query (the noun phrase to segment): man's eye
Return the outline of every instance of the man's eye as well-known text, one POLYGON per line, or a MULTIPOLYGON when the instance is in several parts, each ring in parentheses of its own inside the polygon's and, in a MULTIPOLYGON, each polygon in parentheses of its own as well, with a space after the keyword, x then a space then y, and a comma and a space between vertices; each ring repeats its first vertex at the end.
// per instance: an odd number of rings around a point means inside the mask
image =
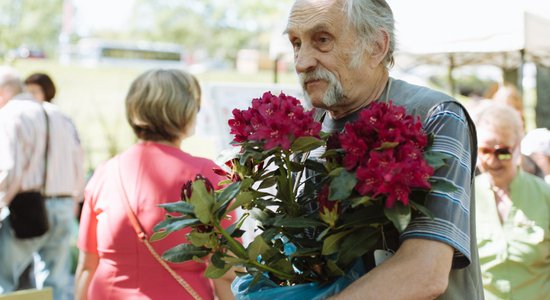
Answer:
POLYGON ((317 36, 316 41, 317 47, 322 51, 330 51, 332 48, 333 44, 333 40, 331 36, 323 34, 324 35, 321 35, 317 36))
POLYGON ((301 45, 301 42, 298 40, 294 40, 296 41, 292 41, 292 45, 295 51, 299 49, 300 49, 301 45))

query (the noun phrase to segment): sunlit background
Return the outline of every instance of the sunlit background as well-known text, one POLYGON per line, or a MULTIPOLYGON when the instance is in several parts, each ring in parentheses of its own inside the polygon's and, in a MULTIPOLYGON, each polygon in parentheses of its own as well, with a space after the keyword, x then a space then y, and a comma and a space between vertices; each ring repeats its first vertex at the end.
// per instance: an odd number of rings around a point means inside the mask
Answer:
MULTIPOLYGON (((86 153, 87 167, 90 171, 107 158, 126 148, 135 141, 124 116, 124 98, 131 81, 143 70, 154 67, 181 68, 194 73, 200 80, 204 93, 197 134, 182 145, 185 150, 198 155, 215 158, 219 152, 228 147, 227 120, 233 107, 242 107, 266 90, 283 91, 301 98, 301 93, 293 67, 291 50, 283 32, 292 0, 267 1, 253 0, 199 0, 195 1, 153 0, 0 0, 0 63, 10 65, 19 70, 23 77, 38 71, 49 73, 59 87, 55 102, 76 121, 86 153)), ((550 2, 531 0, 388 0, 394 11, 398 49, 396 64, 391 71, 391 75, 450 93, 465 103, 481 97, 490 85, 505 80, 516 84, 523 93, 528 128, 550 126, 550 83, 550 70, 550 2)))

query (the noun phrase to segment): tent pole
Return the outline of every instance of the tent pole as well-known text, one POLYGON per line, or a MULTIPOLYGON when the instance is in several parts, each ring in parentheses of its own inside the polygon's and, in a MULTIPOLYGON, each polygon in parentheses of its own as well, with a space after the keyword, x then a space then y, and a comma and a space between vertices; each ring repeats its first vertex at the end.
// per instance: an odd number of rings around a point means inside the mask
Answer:
POLYGON ((518 92, 519 92, 522 97, 523 97, 524 92, 523 87, 523 81, 524 73, 523 69, 525 64, 525 49, 521 49, 520 52, 520 64, 518 68, 517 83, 518 92))
POLYGON ((449 91, 450 93, 454 98, 456 89, 455 86, 455 81, 453 75, 453 71, 455 66, 454 57, 452 54, 449 54, 449 64, 447 72, 447 78, 449 86, 449 91))

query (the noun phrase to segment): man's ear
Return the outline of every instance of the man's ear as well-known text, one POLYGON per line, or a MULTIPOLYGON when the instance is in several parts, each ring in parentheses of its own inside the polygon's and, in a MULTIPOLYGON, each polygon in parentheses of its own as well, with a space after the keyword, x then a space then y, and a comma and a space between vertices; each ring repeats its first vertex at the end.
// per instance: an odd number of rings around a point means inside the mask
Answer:
POLYGON ((389 50, 389 34, 384 30, 380 30, 378 39, 376 39, 372 46, 372 50, 370 60, 370 67, 374 69, 380 65, 384 59, 389 50))

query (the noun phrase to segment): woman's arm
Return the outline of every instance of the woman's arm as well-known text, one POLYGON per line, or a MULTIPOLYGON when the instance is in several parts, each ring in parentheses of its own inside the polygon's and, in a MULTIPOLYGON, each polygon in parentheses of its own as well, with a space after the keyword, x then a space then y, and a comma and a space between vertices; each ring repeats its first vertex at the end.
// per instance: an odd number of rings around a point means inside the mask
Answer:
POLYGON ((236 276, 234 269, 231 269, 227 272, 222 277, 213 280, 215 293, 217 299, 222 300, 234 300, 235 298, 231 290, 231 284, 234 279, 236 276))
POLYGON ((75 280, 75 300, 87 300, 88 289, 91 281, 97 268, 99 261, 99 256, 95 253, 80 251, 78 263, 76 271, 75 280))

